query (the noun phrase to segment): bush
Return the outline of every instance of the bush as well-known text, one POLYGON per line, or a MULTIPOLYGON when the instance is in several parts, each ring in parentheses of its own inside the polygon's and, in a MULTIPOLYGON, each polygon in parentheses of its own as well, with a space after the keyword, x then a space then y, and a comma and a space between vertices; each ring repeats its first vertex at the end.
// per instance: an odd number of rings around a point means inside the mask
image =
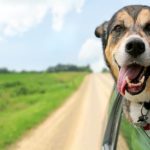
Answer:
POLYGON ((0 68, 0 73, 9 73, 9 70, 6 68, 0 68))
POLYGON ((23 86, 22 86, 20 87, 16 90, 16 96, 22 95, 26 95, 32 93, 28 90, 29 89, 23 86))
POLYGON ((18 81, 14 82, 8 82, 1 84, 0 85, 1 88, 10 88, 22 85, 22 83, 18 81))

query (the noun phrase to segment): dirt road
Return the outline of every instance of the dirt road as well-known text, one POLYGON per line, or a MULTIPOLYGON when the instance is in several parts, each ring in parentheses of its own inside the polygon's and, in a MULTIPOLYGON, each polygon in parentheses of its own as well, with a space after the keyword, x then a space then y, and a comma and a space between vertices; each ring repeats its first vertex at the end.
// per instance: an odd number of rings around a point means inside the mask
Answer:
POLYGON ((67 101, 63 106, 54 113, 35 129, 31 131, 20 140, 11 150, 69 150, 100 150, 100 145, 102 141, 102 136, 104 133, 104 119, 106 114, 108 101, 111 91, 113 85, 113 81, 109 74, 91 74, 86 77, 81 86, 67 101))

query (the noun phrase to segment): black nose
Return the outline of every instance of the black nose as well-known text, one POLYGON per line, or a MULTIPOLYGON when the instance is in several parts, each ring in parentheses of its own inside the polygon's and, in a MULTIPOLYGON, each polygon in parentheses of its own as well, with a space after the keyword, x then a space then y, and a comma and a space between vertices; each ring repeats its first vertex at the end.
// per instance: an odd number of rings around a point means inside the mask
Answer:
POLYGON ((131 56, 136 57, 142 54, 143 52, 144 54, 145 49, 145 45, 143 41, 138 39, 135 39, 127 43, 126 48, 126 52, 131 55, 131 56))

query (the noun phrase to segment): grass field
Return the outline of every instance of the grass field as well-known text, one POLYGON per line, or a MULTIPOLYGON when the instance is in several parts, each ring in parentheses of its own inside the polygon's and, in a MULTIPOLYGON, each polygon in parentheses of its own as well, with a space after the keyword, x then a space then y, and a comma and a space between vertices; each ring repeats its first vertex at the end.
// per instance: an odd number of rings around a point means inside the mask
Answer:
POLYGON ((12 74, 0 74, 0 150, 6 150, 9 145, 13 143, 26 131, 30 129, 39 123, 51 113, 55 110, 61 105, 62 105, 65 100, 80 84, 86 74, 87 73, 59 73, 55 74, 55 73, 50 74, 44 73, 39 74, 35 73, 16 73, 12 74))

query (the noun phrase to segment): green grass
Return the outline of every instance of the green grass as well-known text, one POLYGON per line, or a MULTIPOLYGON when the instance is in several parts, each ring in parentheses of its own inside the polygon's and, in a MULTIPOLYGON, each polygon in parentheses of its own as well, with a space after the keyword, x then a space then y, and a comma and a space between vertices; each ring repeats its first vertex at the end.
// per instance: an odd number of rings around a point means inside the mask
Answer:
POLYGON ((55 74, 55 73, 50 74, 44 73, 39 74, 33 73, 21 73, 19 74, 15 73, 13 74, 0 74, 0 150, 6 150, 9 145, 13 143, 17 140, 28 130, 32 128, 43 120, 61 105, 63 104, 65 100, 80 84, 86 74, 87 73, 59 73, 55 74))

